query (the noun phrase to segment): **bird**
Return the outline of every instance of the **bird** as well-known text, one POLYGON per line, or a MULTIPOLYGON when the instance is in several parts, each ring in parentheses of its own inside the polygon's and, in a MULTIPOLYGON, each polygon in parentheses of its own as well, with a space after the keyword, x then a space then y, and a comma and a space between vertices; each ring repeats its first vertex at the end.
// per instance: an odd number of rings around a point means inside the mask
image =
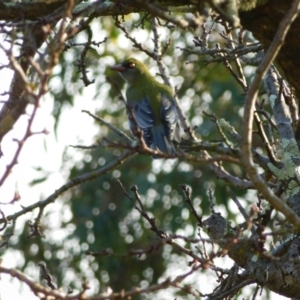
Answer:
POLYGON ((118 64, 110 67, 113 70, 118 71, 127 83, 126 92, 126 100, 127 104, 132 110, 135 120, 130 120, 130 127, 133 132, 137 125, 142 130, 144 140, 149 148, 155 151, 159 150, 163 153, 171 155, 177 154, 172 141, 180 142, 180 128, 178 114, 174 98, 175 94, 171 87, 158 81, 153 77, 144 63, 134 58, 129 58, 118 64))

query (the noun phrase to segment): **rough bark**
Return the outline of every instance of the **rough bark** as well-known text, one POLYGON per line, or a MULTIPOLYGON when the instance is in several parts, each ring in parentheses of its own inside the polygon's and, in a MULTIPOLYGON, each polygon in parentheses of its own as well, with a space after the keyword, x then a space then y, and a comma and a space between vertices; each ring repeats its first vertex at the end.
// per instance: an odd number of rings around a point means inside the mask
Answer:
MULTIPOLYGON (((263 45, 264 49, 268 49, 276 33, 280 22, 290 7, 293 1, 289 0, 284 1, 278 0, 271 0, 263 6, 257 8, 250 11, 240 13, 240 20, 244 28, 252 32, 255 38, 259 40, 263 45)), ((295 89, 297 98, 300 98, 300 88, 299 84, 300 78, 300 54, 299 56, 300 46, 299 32, 300 24, 300 18, 298 17, 293 23, 282 48, 277 58, 277 62, 287 80, 295 89)))

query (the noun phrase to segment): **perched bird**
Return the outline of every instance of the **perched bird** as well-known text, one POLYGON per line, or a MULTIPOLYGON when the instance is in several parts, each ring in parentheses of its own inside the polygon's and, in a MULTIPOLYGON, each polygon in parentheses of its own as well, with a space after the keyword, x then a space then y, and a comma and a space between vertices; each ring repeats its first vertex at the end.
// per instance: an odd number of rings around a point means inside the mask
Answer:
MULTIPOLYGON (((128 104, 132 109, 137 125, 143 132, 143 137, 148 147, 154 150, 159 150, 164 153, 171 154, 175 154, 175 149, 172 140, 180 142, 180 130, 178 116, 174 98, 174 92, 171 87, 168 86, 157 81, 150 73, 146 65, 134 58, 130 58, 125 60, 120 64, 111 67, 111 69, 118 71, 127 82, 126 99, 128 104)), ((130 125, 133 132, 135 124, 131 120, 130 125)))

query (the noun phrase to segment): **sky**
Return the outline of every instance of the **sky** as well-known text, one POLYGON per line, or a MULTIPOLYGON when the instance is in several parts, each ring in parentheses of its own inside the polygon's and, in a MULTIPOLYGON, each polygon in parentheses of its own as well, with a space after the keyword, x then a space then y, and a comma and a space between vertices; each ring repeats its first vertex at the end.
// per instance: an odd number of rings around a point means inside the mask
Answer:
MULTIPOLYGON (((26 142, 18 159, 18 164, 14 166, 12 172, 0 188, 0 203, 9 203, 17 190, 21 197, 19 201, 13 205, 1 205, 1 210, 7 215, 21 210, 23 206, 27 206, 43 199, 53 193, 54 189, 58 188, 65 183, 68 173, 61 170, 61 161, 63 152, 67 149, 68 155, 79 161, 83 158, 84 153, 68 146, 80 144, 87 145, 92 144, 93 138, 99 129, 95 125, 93 119, 80 111, 84 109, 95 113, 98 104, 94 102, 94 108, 91 102, 84 101, 86 94, 75 98, 75 102, 73 107, 65 108, 56 135, 54 131, 54 118, 50 115, 53 108, 53 100, 48 94, 41 99, 41 104, 37 112, 32 128, 32 132, 40 132, 46 128, 49 134, 37 134, 30 137, 26 142), (42 166, 50 174, 46 181, 33 187, 29 184, 32 179, 40 177, 42 175, 35 169, 42 166)), ((28 120, 29 115, 23 115, 15 125, 12 131, 6 135, 1 144, 4 155, 0 160, 0 176, 1 178, 7 166, 11 161, 16 149, 16 143, 13 139, 21 139, 24 135, 28 120)), ((20 286, 16 280, 10 281, 8 275, 1 275, 0 286, 0 290, 1 300, 38 299, 24 286, 21 291, 15 287, 20 286)), ((8 249, 2 257, 2 265, 11 268, 18 267, 18 263, 22 263, 23 258, 18 256, 17 252, 11 253, 8 249)), ((11 78, 11 72, 5 72, 1 69, 0 76, 1 80, 0 93, 8 90, 11 78)), ((29 220, 33 221, 36 216, 37 211, 24 215, 17 223, 16 232, 29 220)), ((38 281, 38 267, 31 269, 33 277, 38 281)), ((47 210, 54 211, 57 209, 56 204, 52 204, 47 207, 47 210)), ((89 94, 94 93, 93 88, 87 88, 84 92, 89 94)), ((28 108, 27 112, 31 112, 32 108, 28 108)), ((2 64, 5 59, 2 54, 2 64)), ((1 63, 1 52, 0 54, 0 65, 1 63)))

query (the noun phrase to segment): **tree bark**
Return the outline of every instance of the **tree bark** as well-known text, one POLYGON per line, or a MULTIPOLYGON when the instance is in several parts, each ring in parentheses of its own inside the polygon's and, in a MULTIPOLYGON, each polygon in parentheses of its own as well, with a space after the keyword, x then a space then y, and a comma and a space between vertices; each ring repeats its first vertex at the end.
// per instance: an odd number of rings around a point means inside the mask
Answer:
MULTIPOLYGON (((278 0, 271 0, 266 4, 250 11, 240 12, 240 18, 242 26, 246 29, 252 32, 255 38, 261 42, 265 50, 267 50, 273 39, 277 31, 279 24, 289 9, 293 1, 289 0, 284 1, 278 0)), ((299 83, 300 79, 300 41, 299 37, 300 21, 300 16, 293 23, 287 36, 283 46, 278 56, 276 61, 282 72, 289 83, 295 88, 296 95, 300 100, 300 87, 299 83)))

